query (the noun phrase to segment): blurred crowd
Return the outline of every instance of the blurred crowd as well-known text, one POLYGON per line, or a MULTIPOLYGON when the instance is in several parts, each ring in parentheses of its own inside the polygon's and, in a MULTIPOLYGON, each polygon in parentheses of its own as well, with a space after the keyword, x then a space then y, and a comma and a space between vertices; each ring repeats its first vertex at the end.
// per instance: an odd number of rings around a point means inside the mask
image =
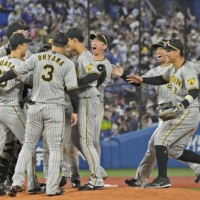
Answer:
MULTIPOLYGON (((199 21, 190 7, 177 0, 153 0, 149 1, 141 0, 100 0, 90 1, 89 5, 90 17, 88 18, 88 0, 59 0, 55 1, 49 0, 0 0, 1 12, 8 12, 8 23, 18 20, 30 25, 29 34, 34 39, 28 48, 34 53, 42 51, 42 47, 53 34, 58 31, 65 31, 72 26, 76 26, 83 30, 85 35, 85 44, 90 49, 88 45, 88 23, 90 23, 90 33, 97 32, 104 32, 109 38, 109 48, 106 52, 106 56, 112 64, 122 66, 127 73, 131 73, 143 75, 149 70, 159 65, 151 45, 161 39, 179 38, 185 45, 185 58, 194 62, 199 62, 200 58, 200 36, 199 21)), ((101 140, 108 140, 115 136, 140 129, 149 127, 158 122, 158 118, 155 109, 157 105, 157 95, 153 87, 148 85, 143 85, 142 89, 139 89, 134 86, 127 84, 119 77, 113 76, 105 92, 105 111, 102 125, 101 140)), ((7 43, 7 39, 5 35, 5 26, 0 26, 0 41, 2 45, 7 43)))

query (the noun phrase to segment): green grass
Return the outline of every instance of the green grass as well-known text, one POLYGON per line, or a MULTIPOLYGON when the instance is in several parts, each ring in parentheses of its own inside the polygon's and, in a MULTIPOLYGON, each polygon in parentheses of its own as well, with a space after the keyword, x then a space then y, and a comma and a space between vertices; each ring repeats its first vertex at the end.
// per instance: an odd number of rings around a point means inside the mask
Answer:
MULTIPOLYGON (((106 171, 109 177, 134 177, 136 172, 136 169, 128 169, 112 170, 108 169, 106 171)), ((177 176, 175 177, 190 176, 195 176, 194 172, 191 169, 187 168, 169 168, 168 171, 168 176, 170 177, 177 176)), ((80 170, 80 173, 81 177, 89 177, 90 175, 89 170, 80 170)), ((151 174, 151 176, 157 176, 157 169, 154 169, 151 174)), ((37 171, 37 175, 42 178, 43 176, 43 172, 39 171, 37 171)))

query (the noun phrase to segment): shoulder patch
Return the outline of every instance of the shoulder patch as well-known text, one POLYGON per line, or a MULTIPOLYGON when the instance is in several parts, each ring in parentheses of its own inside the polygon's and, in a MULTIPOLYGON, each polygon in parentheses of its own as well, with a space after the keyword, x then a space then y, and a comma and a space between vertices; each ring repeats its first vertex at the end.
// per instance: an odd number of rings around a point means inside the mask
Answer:
POLYGON ((192 79, 188 79, 187 81, 190 86, 192 86, 196 84, 196 82, 195 78, 190 78, 192 79))
POLYGON ((90 62, 90 64, 85 67, 87 68, 85 68, 87 72, 91 72, 93 68, 93 66, 90 62))

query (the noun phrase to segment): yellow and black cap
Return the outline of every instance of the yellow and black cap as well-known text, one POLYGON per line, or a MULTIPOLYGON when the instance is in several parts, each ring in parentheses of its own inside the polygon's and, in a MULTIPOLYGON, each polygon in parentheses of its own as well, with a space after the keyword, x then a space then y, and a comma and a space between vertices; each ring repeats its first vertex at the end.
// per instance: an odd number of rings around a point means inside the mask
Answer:
POLYGON ((9 39, 11 35, 18 30, 25 30, 29 29, 29 26, 28 25, 24 25, 19 21, 11 23, 10 23, 7 28, 6 30, 6 34, 9 39))
POLYGON ((104 34, 99 32, 95 32, 97 33, 90 34, 90 38, 92 41, 95 37, 96 38, 108 46, 109 46, 109 41, 108 37, 104 34))
POLYGON ((164 47, 166 50, 174 50, 175 51, 180 50, 180 52, 183 52, 184 47, 183 46, 183 45, 179 39, 170 39, 172 40, 167 40, 169 41, 165 42, 164 47))
POLYGON ((161 39, 163 40, 160 40, 156 43, 152 45, 153 48, 164 47, 165 42, 169 41, 167 40, 161 39))
POLYGON ((59 32, 54 35, 52 43, 53 42, 61 44, 66 45, 68 44, 68 38, 66 33, 62 32, 59 32))
POLYGON ((9 41, 11 48, 12 49, 16 48, 19 44, 28 43, 32 42, 32 39, 26 38, 23 33, 15 33, 17 34, 13 34, 10 38, 10 43, 9 41))

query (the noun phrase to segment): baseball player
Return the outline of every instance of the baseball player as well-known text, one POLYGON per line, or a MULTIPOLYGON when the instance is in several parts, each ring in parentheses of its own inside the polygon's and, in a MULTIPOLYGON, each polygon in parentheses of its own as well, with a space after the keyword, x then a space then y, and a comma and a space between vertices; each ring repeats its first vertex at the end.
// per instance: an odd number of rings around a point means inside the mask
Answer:
POLYGON ((155 77, 140 77, 133 75, 128 75, 127 80, 130 82, 141 83, 143 82, 148 84, 159 85, 171 83, 172 97, 172 105, 175 106, 173 113, 177 114, 177 118, 166 121, 164 121, 162 125, 158 127, 155 133, 154 144, 158 166, 158 177, 151 183, 145 185, 144 188, 164 188, 172 186, 167 176, 167 172, 168 152, 171 147, 176 146, 174 150, 174 155, 176 159, 187 162, 191 162, 200 164, 200 156, 194 152, 184 149, 185 145, 188 143, 191 136, 191 132, 193 132, 197 129, 199 122, 199 107, 197 98, 198 94, 199 87, 198 82, 198 77, 196 72, 194 68, 194 64, 185 60, 183 56, 183 44, 179 40, 175 39, 174 40, 170 40, 163 45, 167 51, 166 56, 166 61, 173 64, 173 68, 169 68, 165 73, 159 76, 155 77))
MULTIPOLYGON (((24 85, 18 78, 13 79, 0 84, 0 111, 1 109, 0 121, 3 128, 9 133, 9 129, 13 132, 20 142, 21 144, 24 142, 25 124, 25 116, 23 111, 20 107, 20 102, 24 85), (9 122, 12 121, 12 123, 9 122)), ((17 35, 17 33, 11 37, 12 50, 10 56, 5 56, 0 59, 0 72, 2 76, 8 69, 12 69, 15 65, 19 65, 23 62, 23 58, 27 49, 27 43, 33 41, 25 38, 22 33, 17 35), (23 38, 23 40, 20 40, 20 34, 23 38), (18 41, 16 44, 16 39, 18 41)), ((0 183, 3 190, 3 184, 5 180, 8 173, 9 168, 9 164, 10 158, 14 157, 17 152, 17 155, 21 148, 21 146, 18 142, 16 143, 14 136, 9 136, 11 142, 7 143, 4 149, 3 153, 0 158, 0 164, 1 162, 0 169, 1 172, 0 177, 0 183), (15 153, 16 146, 17 148, 15 153)), ((29 183, 29 188, 34 187, 35 183, 33 183, 32 186, 29 183)), ((31 175, 33 170, 29 170, 29 175, 33 176, 31 175)), ((1 191, 0 192, 4 196, 5 190, 1 191)), ((10 170, 14 170, 11 164, 10 170)))
POLYGON ((101 173, 100 164, 100 160, 97 152, 94 146, 94 134, 97 134, 96 127, 96 123, 97 113, 100 112, 100 103, 99 99, 100 93, 96 86, 97 86, 97 81, 100 75, 96 66, 92 55, 86 48, 83 43, 83 35, 82 31, 76 28, 71 28, 67 31, 68 41, 68 46, 70 51, 74 51, 78 54, 74 61, 75 63, 78 80, 79 89, 78 94, 79 99, 78 126, 78 132, 72 135, 72 141, 77 148, 83 155, 88 163, 91 175, 88 183, 78 188, 78 191, 104 189, 104 184, 103 179, 101 173))
MULTIPOLYGON (((59 181, 59 187, 63 187, 67 182, 67 178, 71 177, 72 188, 78 188, 81 184, 80 180, 79 169, 79 161, 78 152, 75 146, 72 144, 71 139, 71 134, 73 134, 73 129, 75 129, 77 125, 74 127, 71 126, 71 116, 73 112, 73 108, 70 102, 70 98, 68 94, 66 92, 65 97, 66 97, 65 114, 65 132, 63 135, 62 157, 61 161, 62 169, 62 176, 60 180, 59 181)), ((44 176, 46 179, 48 175, 49 157, 49 150, 47 142, 45 138, 45 136, 43 136, 43 166, 44 176)), ((43 46, 47 51, 50 51, 52 47, 52 43, 53 39, 49 39, 47 45, 43 46)))
MULTIPOLYGON (((100 111, 98 117, 96 118, 97 120, 96 125, 97 123, 97 129, 96 127, 97 134, 94 134, 94 146, 100 158, 101 152, 101 150, 99 142, 100 137, 101 125, 103 117, 104 105, 103 106, 104 96, 104 90, 110 79, 111 74, 112 70, 112 66, 108 59, 105 58, 104 53, 107 48, 109 43, 108 38, 105 34, 100 33, 90 34, 90 38, 92 41, 92 45, 91 43, 92 49, 93 57, 97 66, 100 64, 104 65, 106 68, 106 78, 102 84, 97 87, 101 94, 100 99, 100 111)), ((70 147, 68 151, 64 151, 62 165, 62 176, 60 180, 60 187, 64 186, 67 182, 67 177, 71 177, 72 185, 72 187, 76 187, 74 186, 79 183, 80 176, 78 172, 78 163, 79 165, 78 158, 78 152, 75 146, 71 144, 70 145, 71 140, 67 139, 69 140, 62 142, 65 144, 69 143, 68 145, 65 145, 70 147)), ((104 180, 107 178, 107 174, 104 169, 100 165, 102 177, 104 180)), ((70 134, 65 134, 68 135, 70 134)))
MULTIPOLYGON (((10 23, 7 28, 6 30, 6 34, 8 38, 9 41, 11 36, 11 35, 17 33, 23 33, 26 38, 27 36, 27 29, 30 27, 27 25, 23 25, 21 22, 17 21, 16 22, 10 23)), ((2 139, 0 140, 1 142, 0 147, 1 145, 1 149, 0 151, 1 153, 4 147, 4 151, 7 149, 10 144, 14 145, 14 142, 12 141, 16 140, 13 133, 8 129, 6 131, 1 129, 4 129, 1 127, 0 129, 2 139), (5 143, 7 141, 6 145, 5 147, 5 143)), ((14 169, 16 164, 16 161, 18 156, 19 150, 18 151, 18 153, 13 156, 15 157, 11 157, 9 162, 11 167, 7 166, 8 174, 7 178, 5 182, 5 186, 8 187, 11 185, 12 181, 12 177, 14 173, 14 169)), ((10 43, 8 42, 9 43, 5 45, 0 48, 0 57, 2 57, 11 53, 10 43)), ((28 91, 27 86, 26 84, 24 87, 23 93, 23 97, 20 103, 21 106, 24 106, 21 104, 24 104, 26 98, 24 98, 27 94, 28 91)), ((35 174, 34 176, 36 180, 31 180, 32 178, 32 176, 28 178, 29 184, 30 186, 32 182, 37 182, 37 185, 41 185, 38 187, 44 187, 44 184, 38 182, 37 177, 35 174)), ((25 60, 33 54, 27 49, 24 55, 25 60)), ((17 140, 16 148, 13 149, 17 149, 21 148, 20 145, 20 144, 17 140)), ((33 170, 34 169, 30 169, 32 173, 33 170)))
MULTIPOLYGON (((143 159, 138 167, 135 178, 131 179, 126 179, 125 182, 128 186, 137 187, 143 187, 147 182, 147 180, 154 167, 156 163, 155 151, 154 146, 154 139, 156 131, 155 131, 149 140, 148 149, 143 159)), ((170 64, 166 62, 166 60, 165 55, 166 51, 163 47, 164 43, 168 40, 161 40, 151 46, 156 49, 156 54, 159 62, 161 62, 161 65, 156 68, 154 68, 144 75, 143 77, 151 77, 157 75, 159 75, 166 71, 166 68, 171 66, 170 64)), ((166 85, 154 86, 158 94, 158 105, 160 109, 167 109, 168 107, 171 103, 170 102, 172 101, 171 96, 171 88, 170 84, 166 85)), ((197 181, 200 177, 199 178, 200 169, 199 164, 191 163, 186 163, 185 161, 185 164, 189 165, 193 170, 197 177, 197 181)), ((124 70, 120 67, 114 67, 113 72, 114 74, 118 76, 122 76, 124 70)), ((169 156, 173 158, 176 158, 176 154, 174 157, 174 154, 176 146, 174 146, 169 149, 169 156)), ((125 73, 123 76, 124 76, 126 80, 126 77, 125 73)), ((161 122, 160 121, 159 126, 163 123, 161 122)))
POLYGON ((25 141, 19 156, 15 170, 12 187, 9 191, 8 196, 15 196, 25 180, 23 174, 27 167, 28 160, 30 160, 32 152, 34 152, 35 147, 42 132, 46 135, 50 153, 49 160, 49 165, 46 190, 47 196, 52 196, 64 194, 65 190, 58 188, 57 179, 59 174, 59 170, 61 157, 61 145, 62 135, 64 131, 64 127, 65 117, 64 113, 65 97, 65 87, 67 88, 72 104, 74 113, 72 115, 72 126, 77 125, 77 111, 78 107, 77 88, 77 83, 75 67, 73 63, 63 55, 67 46, 68 39, 65 33, 58 32, 53 38, 52 51, 32 55, 32 56, 21 65, 17 66, 3 75, 0 79, 0 83, 18 76, 24 83, 28 77, 33 77, 33 83, 32 100, 28 108, 25 137, 25 141))

